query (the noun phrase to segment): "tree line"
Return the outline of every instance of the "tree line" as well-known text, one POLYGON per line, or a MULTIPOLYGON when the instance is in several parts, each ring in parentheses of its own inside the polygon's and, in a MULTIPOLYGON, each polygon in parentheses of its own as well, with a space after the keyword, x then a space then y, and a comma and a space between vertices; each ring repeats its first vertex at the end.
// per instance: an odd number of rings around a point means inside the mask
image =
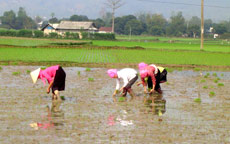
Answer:
MULTIPOLYGON (((115 33, 129 35, 129 34, 136 35, 143 35, 164 36, 175 36, 182 37, 180 36, 189 37, 200 37, 200 25, 201 21, 199 17, 195 16, 187 20, 186 20, 181 11, 176 13, 172 13, 170 18, 166 19, 162 14, 142 13, 135 15, 127 15, 115 18, 115 33)), ((111 27, 112 23, 112 14, 108 12, 104 14, 101 18, 94 19, 90 19, 84 15, 73 15, 68 18, 64 18, 60 19, 56 18, 54 13, 51 14, 51 18, 48 20, 43 20, 41 17, 37 16, 34 18, 29 17, 26 12, 24 8, 20 7, 17 14, 12 10, 4 12, 0 18, 1 22, 0 28, 13 29, 19 30, 20 29, 36 29, 39 27, 38 23, 42 21, 42 27, 49 23, 58 23, 63 20, 78 21, 93 21, 97 28, 104 27, 111 27)), ((223 21, 218 23, 214 23, 211 19, 206 19, 204 22, 205 33, 207 37, 210 33, 225 34, 230 33, 230 21, 223 21), (211 26, 213 28, 211 32, 210 30, 211 26)))

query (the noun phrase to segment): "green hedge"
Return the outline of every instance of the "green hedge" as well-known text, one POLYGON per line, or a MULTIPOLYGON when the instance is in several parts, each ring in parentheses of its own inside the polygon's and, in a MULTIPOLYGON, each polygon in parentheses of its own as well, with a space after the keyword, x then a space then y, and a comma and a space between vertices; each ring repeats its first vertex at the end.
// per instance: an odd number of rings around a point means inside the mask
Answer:
POLYGON ((0 36, 11 36, 16 37, 17 35, 17 30, 9 29, 11 30, 4 29, 0 29, 0 36))
POLYGON ((22 29, 18 31, 17 36, 20 37, 33 37, 33 31, 31 30, 22 29))
POLYGON ((230 33, 226 33, 222 34, 220 38, 223 39, 230 39, 230 33))
POLYGON ((79 39, 79 34, 77 33, 66 32, 65 34, 65 38, 70 39, 79 39))
MULTIPOLYGON (((21 37, 30 37, 41 38, 45 37, 52 38, 58 38, 75 39, 79 39, 79 34, 77 33, 66 32, 64 37, 63 37, 57 33, 55 33, 53 32, 46 36, 44 36, 44 32, 43 31, 35 30, 31 30, 23 29, 19 30, 7 29, 0 29, 0 36, 4 36, 21 37)), ((112 33, 93 33, 84 32, 81 34, 83 39, 98 40, 115 40, 115 35, 116 34, 112 33)))
POLYGON ((35 30, 34 33, 33 33, 35 38, 40 38, 44 37, 44 32, 39 30, 35 30))
POLYGON ((91 33, 83 32, 82 35, 83 39, 99 40, 115 40, 115 34, 113 33, 91 33))

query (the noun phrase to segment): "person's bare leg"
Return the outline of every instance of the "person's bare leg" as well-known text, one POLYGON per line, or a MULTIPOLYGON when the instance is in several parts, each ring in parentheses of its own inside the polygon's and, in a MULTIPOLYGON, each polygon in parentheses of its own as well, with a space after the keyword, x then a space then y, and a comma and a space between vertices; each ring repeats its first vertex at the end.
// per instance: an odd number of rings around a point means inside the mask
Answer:
POLYGON ((54 93, 56 97, 57 98, 55 99, 60 101, 61 99, 59 93, 59 91, 57 90, 55 90, 54 93))
POLYGON ((128 90, 128 91, 131 97, 131 101, 132 100, 135 98, 135 94, 133 92, 131 88, 129 89, 128 90))
POLYGON ((56 99, 56 95, 52 93, 52 100, 55 100, 56 99))

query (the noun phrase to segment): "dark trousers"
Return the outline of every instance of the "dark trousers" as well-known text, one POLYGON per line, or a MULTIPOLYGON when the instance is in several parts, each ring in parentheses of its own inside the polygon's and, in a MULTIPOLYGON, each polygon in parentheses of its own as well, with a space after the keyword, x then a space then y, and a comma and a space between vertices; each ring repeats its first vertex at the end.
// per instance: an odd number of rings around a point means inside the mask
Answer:
POLYGON ((52 91, 53 95, 55 90, 61 91, 65 90, 65 84, 66 74, 64 70, 63 70, 61 66, 60 65, 57 71, 56 70, 56 75, 55 75, 53 84, 52 89, 52 91))
MULTIPOLYGON (((160 88, 161 90, 160 83, 160 72, 158 68, 158 72, 156 76, 155 75, 156 83, 154 91, 155 89, 156 91, 160 88)), ((147 80, 148 86, 148 88, 151 89, 153 88, 153 85, 151 77, 148 77, 148 82, 147 80)))
POLYGON ((163 83, 167 81, 167 70, 165 68, 162 72, 161 74, 160 72, 160 83, 163 83))
POLYGON ((126 96, 129 89, 131 89, 131 86, 137 81, 138 77, 138 75, 137 75, 132 79, 128 82, 128 83, 123 89, 123 96, 126 96))

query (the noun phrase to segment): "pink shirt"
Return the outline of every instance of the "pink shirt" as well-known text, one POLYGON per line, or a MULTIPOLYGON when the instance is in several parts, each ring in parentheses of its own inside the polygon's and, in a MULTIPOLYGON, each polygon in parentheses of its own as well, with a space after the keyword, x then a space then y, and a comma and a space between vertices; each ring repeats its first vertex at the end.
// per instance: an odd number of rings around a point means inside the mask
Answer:
MULTIPOLYGON (((148 72, 147 77, 151 77, 152 81, 153 84, 156 85, 156 81, 155 74, 156 67, 150 65, 145 68, 148 72)), ((141 78, 142 82, 143 85, 146 86, 145 79, 143 78, 141 78)))
POLYGON ((55 65, 57 66, 52 66, 47 68, 44 70, 40 70, 40 72, 38 78, 40 78, 43 82, 45 86, 46 82, 45 80, 46 78, 49 84, 53 81, 56 74, 56 70, 58 70, 59 66, 60 65, 55 65))

